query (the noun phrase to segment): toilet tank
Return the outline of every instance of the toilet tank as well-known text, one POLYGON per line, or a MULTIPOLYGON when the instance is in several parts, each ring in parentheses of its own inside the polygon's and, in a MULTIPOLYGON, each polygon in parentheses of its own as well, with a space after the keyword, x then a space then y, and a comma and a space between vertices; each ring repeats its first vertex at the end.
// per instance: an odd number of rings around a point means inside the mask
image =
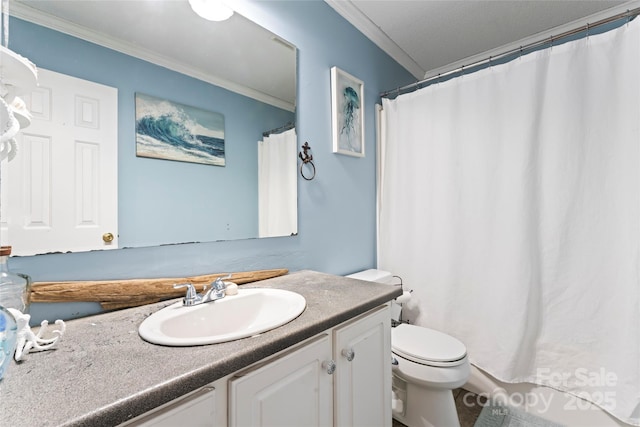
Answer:
POLYGON ((346 277, 362 280, 381 283, 389 284, 393 284, 393 275, 389 272, 381 270, 373 269, 370 269, 358 272, 357 272, 347 276, 346 277))
MULTIPOLYGON (((393 277, 392 273, 386 271, 375 269, 369 269, 363 271, 357 272, 347 276, 346 277, 352 278, 360 280, 392 285, 400 285, 398 279, 393 277)), ((395 300, 391 301, 391 318, 396 321, 400 321, 402 314, 402 305, 395 300)))

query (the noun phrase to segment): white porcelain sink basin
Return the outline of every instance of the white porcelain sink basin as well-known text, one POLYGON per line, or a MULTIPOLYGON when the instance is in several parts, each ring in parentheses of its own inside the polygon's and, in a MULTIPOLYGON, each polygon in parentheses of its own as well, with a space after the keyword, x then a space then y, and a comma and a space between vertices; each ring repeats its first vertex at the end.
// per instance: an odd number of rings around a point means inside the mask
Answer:
POLYGON ((139 328, 139 334, 145 340, 155 344, 171 346, 193 346, 225 342, 252 336, 281 326, 299 316, 304 310, 306 306, 305 298, 297 293, 285 290, 266 288, 240 289, 237 295, 230 295, 216 301, 189 307, 182 306, 182 301, 159 310, 144 320, 139 328))

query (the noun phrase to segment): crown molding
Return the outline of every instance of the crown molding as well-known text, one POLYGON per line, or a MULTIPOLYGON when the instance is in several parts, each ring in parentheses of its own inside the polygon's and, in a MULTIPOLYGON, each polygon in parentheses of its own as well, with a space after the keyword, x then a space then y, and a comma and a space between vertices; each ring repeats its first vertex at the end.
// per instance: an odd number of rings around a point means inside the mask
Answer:
POLYGON ((372 22, 368 17, 349 0, 325 0, 326 3, 356 28, 414 76, 419 79, 423 78, 425 71, 379 27, 372 22))
POLYGON ((42 12, 24 5, 18 2, 11 2, 10 15, 63 33, 119 52, 194 78, 226 89, 233 92, 288 111, 295 111, 295 105, 239 84, 179 63, 173 59, 158 53, 104 34, 94 32, 87 28, 42 12))

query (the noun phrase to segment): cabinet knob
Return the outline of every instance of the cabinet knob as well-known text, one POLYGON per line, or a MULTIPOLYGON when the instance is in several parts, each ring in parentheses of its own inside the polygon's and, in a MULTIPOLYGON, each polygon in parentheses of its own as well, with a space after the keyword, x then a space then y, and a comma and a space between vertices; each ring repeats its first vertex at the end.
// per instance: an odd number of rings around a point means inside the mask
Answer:
POLYGON ((355 357, 355 353, 353 349, 351 348, 347 349, 343 349, 341 353, 347 360, 347 361, 352 362, 355 357))
POLYGON ((336 368, 336 363, 332 360, 328 360, 330 361, 324 361, 321 366, 322 366, 323 370, 324 368, 328 374, 331 375, 335 372, 336 368))

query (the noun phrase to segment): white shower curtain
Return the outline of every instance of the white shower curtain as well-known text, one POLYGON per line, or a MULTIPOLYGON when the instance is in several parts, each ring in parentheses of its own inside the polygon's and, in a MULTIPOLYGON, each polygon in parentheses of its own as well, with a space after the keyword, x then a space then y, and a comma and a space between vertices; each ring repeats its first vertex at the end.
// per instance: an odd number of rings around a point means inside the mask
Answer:
POLYGON ((640 23, 638 19, 615 30, 538 51, 502 65, 498 65, 383 102, 383 128, 381 156, 379 222, 379 267, 401 276, 417 302, 408 314, 413 323, 445 331, 466 343, 471 362, 503 381, 545 384, 588 399, 627 423, 640 426, 640 84, 640 23))
POLYGON ((282 133, 270 135, 258 142, 258 186, 259 226, 259 237, 286 236, 297 233, 297 184, 296 133, 294 128, 282 133))

